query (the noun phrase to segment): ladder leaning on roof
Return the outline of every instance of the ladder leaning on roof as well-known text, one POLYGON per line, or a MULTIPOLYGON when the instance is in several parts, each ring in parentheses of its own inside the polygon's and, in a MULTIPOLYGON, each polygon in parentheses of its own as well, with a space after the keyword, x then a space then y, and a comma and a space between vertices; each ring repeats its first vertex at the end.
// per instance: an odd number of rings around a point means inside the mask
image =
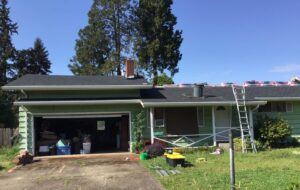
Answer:
POLYGON ((238 86, 232 85, 232 89, 234 96, 237 108, 241 133, 242 145, 242 152, 244 153, 248 151, 249 150, 251 150, 256 153, 257 152, 256 147, 254 141, 254 137, 252 128, 249 124, 247 109, 246 105, 245 88, 244 86, 238 86), (250 148, 247 144, 247 140, 249 139, 250 141, 250 148))

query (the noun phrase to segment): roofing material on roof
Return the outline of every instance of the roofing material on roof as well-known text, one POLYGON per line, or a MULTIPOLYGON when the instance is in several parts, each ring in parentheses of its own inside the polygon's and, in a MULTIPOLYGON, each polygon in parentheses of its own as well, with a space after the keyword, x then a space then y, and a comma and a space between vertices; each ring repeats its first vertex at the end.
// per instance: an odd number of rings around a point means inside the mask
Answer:
POLYGON ((152 88, 152 85, 148 85, 146 80, 143 78, 126 79, 125 77, 119 76, 68 76, 46 75, 37 75, 29 74, 23 76, 20 78, 13 81, 2 87, 2 89, 7 90, 77 90, 84 89, 88 90, 103 89, 143 89, 152 88))

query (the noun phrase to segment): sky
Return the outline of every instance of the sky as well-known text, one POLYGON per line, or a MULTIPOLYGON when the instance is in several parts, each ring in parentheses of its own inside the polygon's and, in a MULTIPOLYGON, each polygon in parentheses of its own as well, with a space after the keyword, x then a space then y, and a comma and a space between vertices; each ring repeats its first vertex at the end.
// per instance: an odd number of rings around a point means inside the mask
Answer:
MULTIPOLYGON (((294 76, 300 76, 300 0, 187 0, 175 0, 172 8, 178 22, 175 28, 183 31, 183 42, 180 49, 183 55, 179 65, 179 72, 174 77, 175 83, 192 83, 207 82, 211 84, 218 84, 222 82, 232 82, 241 83, 246 80, 277 81, 287 81, 294 76)), ((72 75, 67 66, 70 59, 74 54, 75 41, 78 37, 78 31, 86 25, 88 19, 87 15, 93 0, 76 1, 72 0, 9 0, 9 6, 11 10, 11 19, 19 24, 18 35, 13 36, 13 41, 17 49, 32 47, 34 40, 38 37, 42 39, 49 53, 49 57, 52 63, 52 74, 59 75, 72 75)))

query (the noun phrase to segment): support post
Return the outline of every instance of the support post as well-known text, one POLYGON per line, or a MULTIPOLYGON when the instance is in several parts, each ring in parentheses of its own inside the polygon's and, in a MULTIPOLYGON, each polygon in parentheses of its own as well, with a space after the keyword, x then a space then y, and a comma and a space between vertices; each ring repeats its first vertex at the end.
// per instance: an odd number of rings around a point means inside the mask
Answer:
POLYGON ((234 146, 232 132, 232 128, 230 128, 229 133, 229 141, 230 147, 229 151, 230 155, 230 188, 231 190, 235 190, 235 172, 234 155, 234 146))
POLYGON ((216 108, 212 107, 212 124, 213 136, 213 140, 214 146, 217 146, 216 133, 215 118, 215 109, 216 108))
POLYGON ((253 123, 253 112, 250 108, 249 110, 249 122, 250 128, 251 132, 250 130, 253 140, 254 138, 253 123))
POLYGON ((154 142, 154 108, 150 108, 150 128, 151 140, 151 144, 155 143, 154 142))

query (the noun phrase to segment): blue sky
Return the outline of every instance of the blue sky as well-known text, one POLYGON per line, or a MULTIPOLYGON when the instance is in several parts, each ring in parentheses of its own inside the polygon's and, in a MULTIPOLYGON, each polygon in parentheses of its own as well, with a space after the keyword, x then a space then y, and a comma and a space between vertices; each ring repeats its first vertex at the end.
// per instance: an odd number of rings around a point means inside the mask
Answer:
MULTIPOLYGON (((181 49, 183 57, 179 64, 180 72, 174 76, 175 83, 185 83, 206 82, 215 84, 229 81, 241 83, 246 80, 288 80, 293 76, 300 75, 300 0, 247 0, 243 1, 233 0, 174 0, 173 12, 178 18, 177 28, 183 30, 183 36, 184 40, 181 49)), ((85 26, 87 22, 87 13, 93 0, 76 1, 72 0, 8 0, 11 8, 11 18, 19 25, 19 34, 13 37, 15 45, 18 49, 31 47, 35 38, 40 37, 44 42, 50 54, 50 59, 53 63, 52 68, 53 74, 71 75, 67 65, 74 54, 74 46, 79 29, 85 26)))

